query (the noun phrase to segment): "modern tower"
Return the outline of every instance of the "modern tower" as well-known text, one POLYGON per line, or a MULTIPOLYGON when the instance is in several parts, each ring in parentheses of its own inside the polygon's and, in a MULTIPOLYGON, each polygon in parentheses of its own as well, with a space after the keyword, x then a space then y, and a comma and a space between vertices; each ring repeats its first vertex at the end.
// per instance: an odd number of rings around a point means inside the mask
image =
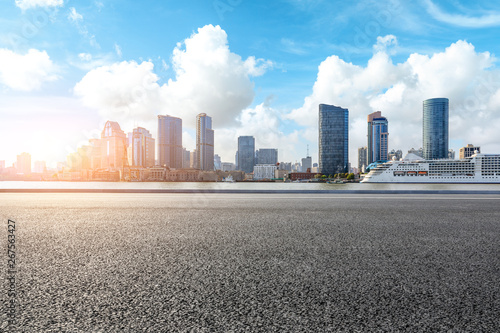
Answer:
POLYGON ((197 168, 201 170, 212 171, 214 170, 214 131, 212 128, 212 118, 203 113, 197 115, 196 123, 197 133, 196 142, 197 164, 197 168))
POLYGON ((128 157, 130 166, 142 167, 146 168, 149 167, 153 167, 155 164, 155 140, 152 136, 149 131, 141 127, 136 127, 128 136, 128 157))
POLYGON ((446 98, 434 98, 423 101, 423 155, 424 159, 440 159, 448 157, 448 135, 449 128, 448 124, 449 114, 449 100, 446 98))
POLYGON ((127 161, 127 141, 125 133, 121 129, 117 122, 107 121, 103 130, 101 133, 100 148, 100 156, 101 160, 100 167, 104 169, 121 169, 127 161))
POLYGON ((255 164, 269 164, 276 165, 278 162, 278 149, 270 148, 261 148, 255 152, 255 164))
POLYGON ((165 115, 158 115, 158 161, 160 166, 166 166, 170 168, 183 168, 182 126, 182 119, 165 115))
POLYGON ((239 136, 238 139, 238 169, 244 171, 245 173, 249 173, 253 172, 253 169, 255 165, 255 140, 253 136, 239 136))
POLYGON ((348 150, 348 118, 349 110, 332 105, 320 104, 319 107, 319 172, 326 175, 333 175, 337 173, 345 173, 349 171, 348 150))
POLYGON ((366 168, 369 164, 367 162, 367 147, 362 147, 358 148, 358 172, 365 172, 366 168))
POLYGON ((380 160, 387 161, 388 151, 388 122, 386 118, 381 116, 381 111, 377 111, 368 115, 368 144, 367 148, 368 150, 368 158, 367 165, 380 160))

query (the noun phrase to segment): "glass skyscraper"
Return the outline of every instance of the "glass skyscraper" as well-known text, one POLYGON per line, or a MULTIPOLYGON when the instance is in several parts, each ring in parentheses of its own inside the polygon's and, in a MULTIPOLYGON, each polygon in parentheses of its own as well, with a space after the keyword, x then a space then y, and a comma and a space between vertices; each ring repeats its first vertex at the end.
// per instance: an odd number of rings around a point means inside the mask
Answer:
POLYGON ((196 120, 197 128, 196 146, 197 162, 197 169, 208 171, 214 171, 214 131, 212 128, 212 118, 203 113, 197 115, 197 122, 196 120))
POLYGON ((423 101, 423 155, 424 159, 437 159, 448 158, 448 138, 449 124, 448 126, 449 118, 449 100, 446 98, 434 98, 423 101))
POLYGON ((238 169, 244 171, 245 173, 249 173, 253 172, 253 170, 255 163, 255 140, 253 136, 239 136, 238 139, 238 151, 237 155, 238 157, 238 169))
POLYGON ((182 168, 183 157, 182 136, 182 119, 166 115, 158 115, 158 160, 160 166, 166 166, 170 168, 182 168))
POLYGON ((388 154, 388 122, 386 118, 381 116, 381 111, 377 111, 372 113, 368 115, 368 147, 367 145, 368 153, 368 158, 367 165, 380 160, 386 161, 388 154))
POLYGON ((349 171, 348 152, 348 109, 331 105, 321 104, 319 106, 319 172, 326 175, 333 175, 339 173, 345 173, 349 171))

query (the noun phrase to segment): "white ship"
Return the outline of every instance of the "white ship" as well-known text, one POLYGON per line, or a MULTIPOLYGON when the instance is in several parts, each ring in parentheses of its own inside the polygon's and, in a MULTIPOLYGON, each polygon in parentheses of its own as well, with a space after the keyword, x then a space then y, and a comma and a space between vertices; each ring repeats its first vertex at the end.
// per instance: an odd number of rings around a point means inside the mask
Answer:
POLYGON ((403 160, 397 161, 395 160, 384 163, 378 165, 367 174, 361 182, 368 183, 500 183, 500 154, 480 154, 478 153, 467 158, 459 160, 444 159, 434 160, 425 160, 414 154, 408 154, 403 160))

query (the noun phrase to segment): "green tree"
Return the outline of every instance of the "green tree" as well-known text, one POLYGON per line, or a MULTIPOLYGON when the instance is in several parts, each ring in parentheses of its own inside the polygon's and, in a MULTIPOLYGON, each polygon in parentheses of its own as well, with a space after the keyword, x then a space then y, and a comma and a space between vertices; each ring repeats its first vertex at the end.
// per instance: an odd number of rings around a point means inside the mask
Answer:
POLYGON ((348 179, 346 180, 353 180, 354 178, 354 173, 349 173, 346 178, 348 179))

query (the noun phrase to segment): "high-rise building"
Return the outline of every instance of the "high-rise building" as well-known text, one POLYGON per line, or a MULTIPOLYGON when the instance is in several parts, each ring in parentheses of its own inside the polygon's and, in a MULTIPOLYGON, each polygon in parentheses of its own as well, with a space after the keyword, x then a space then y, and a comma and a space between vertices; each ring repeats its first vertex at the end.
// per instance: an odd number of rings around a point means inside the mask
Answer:
POLYGON ((197 122, 196 120, 197 128, 196 146, 197 158, 197 168, 201 170, 210 171, 214 171, 214 131, 212 128, 212 118, 203 113, 197 115, 197 122))
POLYGON ((271 164, 276 165, 278 162, 278 149, 270 148, 261 148, 255 152, 255 164, 271 164))
POLYGON ((182 119, 165 115, 158 115, 158 161, 160 166, 166 166, 170 168, 182 168, 183 158, 182 135, 182 119))
POLYGON ((28 153, 24 152, 19 155, 17 155, 17 163, 16 165, 17 173, 23 173, 21 174, 27 175, 31 174, 31 155, 28 153))
POLYGON ((253 136, 239 136, 238 139, 238 169, 244 171, 245 173, 249 173, 253 172, 253 169, 255 165, 255 140, 253 136))
POLYGON ((153 167, 155 164, 155 140, 152 136, 149 131, 142 127, 138 127, 134 129, 133 128, 133 132, 128 134, 128 162, 130 166, 141 167, 145 168, 149 167, 153 167))
POLYGON ((459 159, 463 159, 471 156, 475 154, 476 152, 480 154, 481 150, 479 146, 475 146, 471 144, 466 144, 468 145, 459 149, 459 159))
POLYGON ((312 167, 312 157, 308 156, 306 157, 301 159, 302 170, 300 171, 304 172, 311 171, 312 167))
POLYGON ((125 133, 121 129, 117 122, 107 121, 101 135, 100 145, 101 149, 101 168, 106 169, 119 169, 123 167, 125 163, 128 163, 126 150, 127 148, 127 141, 125 133))
POLYGON ((367 161, 367 151, 368 151, 367 147, 361 147, 359 148, 358 149, 358 171, 364 173, 368 165, 367 161))
POLYGON ((386 118, 381 115, 381 111, 377 111, 368 115, 368 144, 367 148, 368 150, 367 154, 368 158, 368 165, 374 162, 382 160, 383 161, 387 160, 388 150, 388 122, 386 118))
POLYGON ((349 171, 348 150, 348 118, 349 110, 332 105, 320 104, 319 107, 319 169, 321 174, 332 175, 338 173, 345 173, 349 171))
POLYGON ((183 149, 183 159, 182 168, 190 168, 191 152, 184 148, 183 149))
POLYGON ((423 155, 424 159, 439 159, 448 157, 448 138, 449 128, 448 124, 449 118, 449 100, 446 98, 434 98, 432 99, 428 99, 423 102, 423 155))
POLYGON ((221 170, 222 168, 221 163, 221 159, 219 155, 217 154, 215 154, 214 157, 214 169, 217 170, 221 170))
POLYGON ((198 168, 197 153, 196 148, 194 151, 190 152, 190 168, 194 169, 198 168))

